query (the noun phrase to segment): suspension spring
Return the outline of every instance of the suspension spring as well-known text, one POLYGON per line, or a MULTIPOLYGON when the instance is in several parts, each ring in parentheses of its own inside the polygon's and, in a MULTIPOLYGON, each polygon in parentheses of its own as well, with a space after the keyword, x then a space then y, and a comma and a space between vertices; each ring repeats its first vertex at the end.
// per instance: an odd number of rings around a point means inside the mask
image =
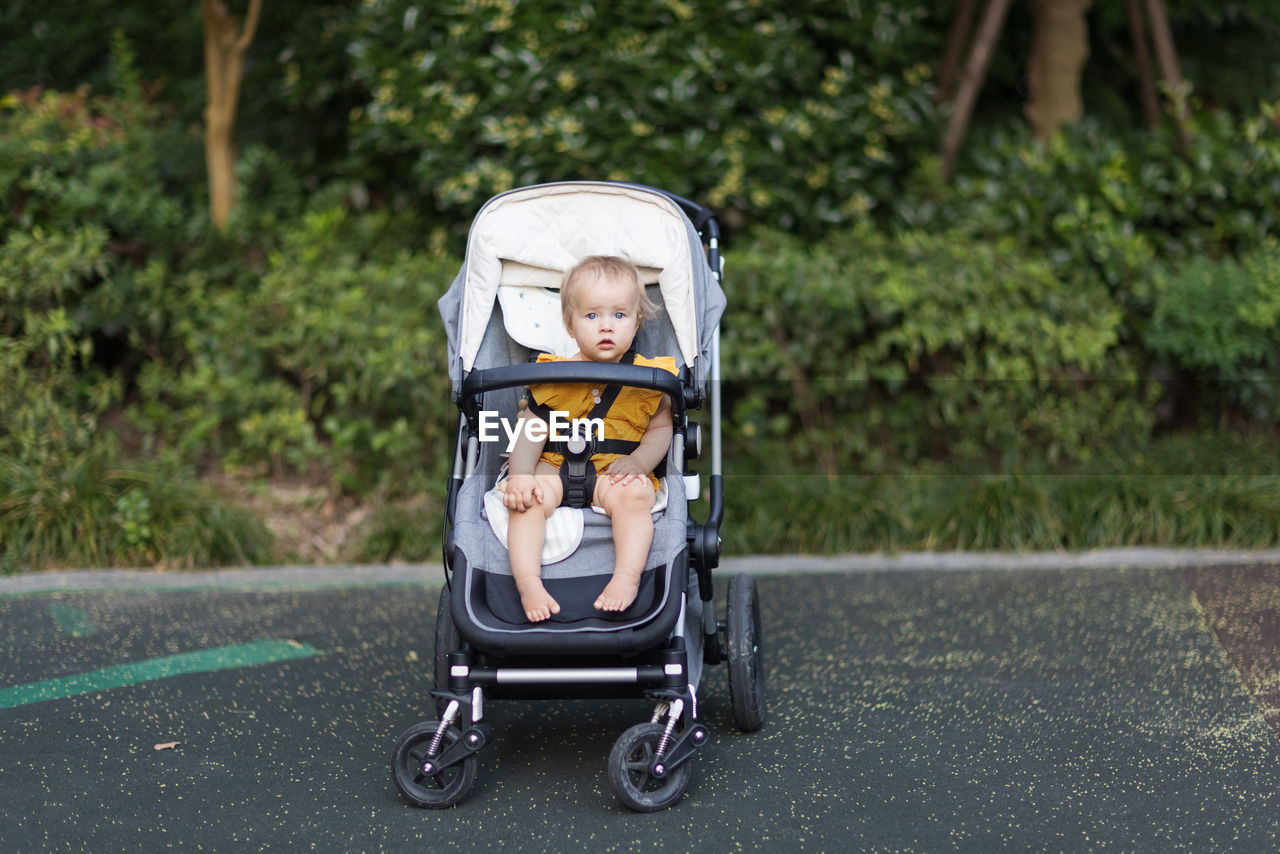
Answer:
POLYGON ((683 712, 684 706, 684 701, 680 699, 676 699, 672 702, 669 718, 666 727, 658 745, 655 758, 660 758, 664 755, 670 743, 674 729, 683 712))
POLYGON ((461 705, 457 700, 450 701, 442 718, 429 748, 428 755, 432 757, 438 755, 439 748, 447 729, 452 723, 454 719, 458 714, 461 705))

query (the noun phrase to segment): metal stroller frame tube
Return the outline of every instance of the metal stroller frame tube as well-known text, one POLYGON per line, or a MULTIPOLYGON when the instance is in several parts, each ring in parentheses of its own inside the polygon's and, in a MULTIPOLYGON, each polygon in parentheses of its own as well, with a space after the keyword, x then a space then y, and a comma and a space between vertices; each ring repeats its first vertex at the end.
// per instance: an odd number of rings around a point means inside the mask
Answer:
MULTIPOLYGON (((721 439, 721 417, 720 326, 718 322, 713 331, 710 371, 711 449, 711 484, 710 511, 707 523, 718 529, 723 519, 723 497, 721 439)), ((706 224, 709 232, 708 249, 708 260, 717 283, 722 285, 724 260, 720 253, 718 221, 712 215, 706 224)))
POLYGON ((468 464, 464 456, 464 438, 467 434, 467 423, 464 415, 460 413, 454 444, 454 455, 447 487, 442 537, 442 562, 444 567, 446 587, 450 585, 451 581, 453 536, 452 531, 452 521, 454 517, 457 497, 463 483, 465 471, 469 468, 474 468, 474 463, 468 464))
MULTIPOLYGON (((712 602, 714 595, 710 572, 719 564, 720 543, 719 528, 723 520, 724 506, 724 494, 722 460, 722 412, 720 354, 720 327, 718 322, 712 333, 709 379, 710 388, 709 403, 711 422, 711 473, 708 484, 709 500, 708 515, 705 524, 691 528, 691 550, 696 559, 695 564, 700 584, 700 597, 703 601, 702 630, 704 637, 705 660, 709 663, 720 663, 725 652, 721 647, 719 625, 712 602)), ((720 253, 718 221, 711 215, 706 217, 704 224, 707 232, 708 262, 717 283, 722 282, 724 261, 720 253)))
POLYGON ((478 463, 479 453, 479 445, 478 438, 474 435, 469 435, 467 442, 466 463, 464 477, 469 477, 473 475, 478 463))
POLYGON ((710 507, 707 524, 718 530, 723 518, 723 477, 721 447, 721 384, 719 359, 720 351, 720 332, 718 324, 714 333, 712 345, 712 360, 710 381, 711 435, 711 454, 710 507))

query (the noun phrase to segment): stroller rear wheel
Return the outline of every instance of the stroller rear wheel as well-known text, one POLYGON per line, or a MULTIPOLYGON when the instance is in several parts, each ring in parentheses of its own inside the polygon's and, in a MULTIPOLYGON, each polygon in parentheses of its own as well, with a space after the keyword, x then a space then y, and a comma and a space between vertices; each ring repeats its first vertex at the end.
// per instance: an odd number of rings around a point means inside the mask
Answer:
POLYGON ((608 760, 608 778, 618 796, 629 809, 641 812, 655 812, 669 807, 682 797, 688 789, 692 770, 691 763, 685 762, 660 777, 652 774, 651 767, 665 730, 664 726, 656 723, 642 723, 628 729, 615 743, 608 760))
POLYGON ((444 808, 454 805, 466 795, 474 783, 476 774, 476 758, 474 754, 467 756, 458 764, 442 769, 425 770, 424 766, 429 760, 438 759, 463 737, 460 731, 452 726, 446 730, 435 751, 431 750, 438 728, 438 722, 429 721, 416 724, 401 735, 393 752, 392 769, 394 782, 402 794, 415 805, 427 808, 444 808))
POLYGON ((751 732, 760 729, 766 719, 765 678, 759 598, 754 578, 745 574, 738 574, 730 580, 728 591, 727 636, 728 673, 731 703, 736 724, 742 731, 751 732))
MULTIPOLYGON (((449 665, 448 654, 460 650, 461 642, 452 616, 450 587, 446 585, 441 591, 436 621, 434 656, 434 686, 437 691, 448 690, 449 665)), ((447 701, 436 698, 437 715, 443 716, 447 701)))

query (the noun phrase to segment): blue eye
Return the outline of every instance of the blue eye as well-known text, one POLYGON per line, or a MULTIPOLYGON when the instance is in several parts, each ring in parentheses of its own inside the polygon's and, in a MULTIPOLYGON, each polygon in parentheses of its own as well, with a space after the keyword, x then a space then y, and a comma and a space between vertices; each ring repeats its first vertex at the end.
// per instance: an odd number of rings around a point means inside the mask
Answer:
POLYGON ((615 318, 618 319, 624 319, 625 317, 625 313, 620 311, 615 313, 615 318))
POLYGON ((592 320, 596 319, 596 312, 588 312, 585 316, 587 320, 592 320))

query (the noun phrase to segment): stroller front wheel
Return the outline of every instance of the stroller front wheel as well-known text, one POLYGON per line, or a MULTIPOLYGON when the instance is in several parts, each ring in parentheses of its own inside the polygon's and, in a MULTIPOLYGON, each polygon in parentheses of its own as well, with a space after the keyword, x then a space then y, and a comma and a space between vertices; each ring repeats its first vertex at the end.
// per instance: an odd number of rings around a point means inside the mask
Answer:
POLYGON ((392 771, 394 782, 401 793, 416 806, 437 809, 453 806, 467 794, 474 783, 476 774, 476 758, 474 754, 466 756, 459 763, 442 768, 433 767, 435 762, 448 753, 450 748, 463 738, 457 727, 448 727, 434 752, 431 748, 437 734, 438 722, 428 721, 416 724, 401 735, 393 752, 392 771))
POLYGON ((615 792, 626 806, 638 812, 654 812, 666 809, 682 797, 688 789, 692 770, 691 763, 684 762, 660 777, 653 775, 651 767, 665 730, 662 725, 654 723, 642 723, 629 728, 615 743, 608 760, 608 778, 615 792))

